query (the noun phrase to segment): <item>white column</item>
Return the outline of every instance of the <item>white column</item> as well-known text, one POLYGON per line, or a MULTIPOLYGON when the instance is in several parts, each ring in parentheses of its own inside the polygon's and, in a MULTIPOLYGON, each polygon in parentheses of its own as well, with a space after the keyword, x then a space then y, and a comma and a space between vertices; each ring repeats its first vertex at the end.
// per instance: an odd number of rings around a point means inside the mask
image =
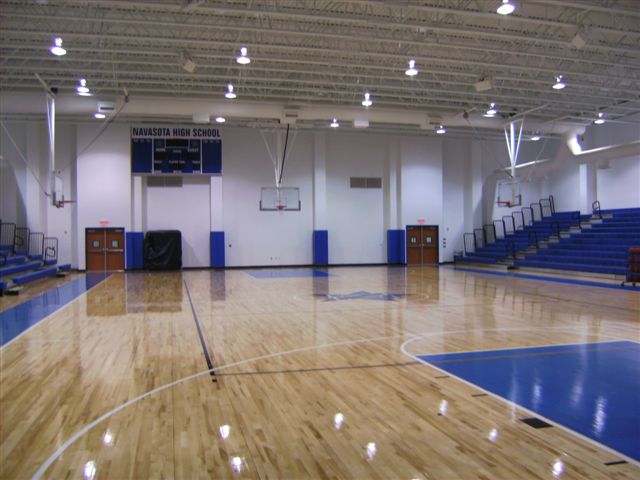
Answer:
POLYGON ((595 163, 587 163, 579 165, 579 188, 580 210, 582 214, 590 214, 592 211, 592 204, 597 198, 597 169, 595 163))
POLYGON ((400 203, 399 199, 400 193, 400 174, 399 170, 400 160, 400 149, 398 137, 394 137, 389 140, 389 147, 387 157, 385 164, 386 170, 386 174, 383 178, 383 202, 384 206, 383 217, 385 231, 399 228, 400 214, 400 203))
POLYGON ((223 180, 222 176, 212 176, 210 179, 210 231, 224 231, 223 204, 223 180))
POLYGON ((313 226, 314 230, 327 230, 327 218, 326 169, 326 137, 324 132, 316 132, 314 135, 313 174, 313 226))
POLYGON ((132 211, 131 226, 131 230, 135 232, 141 232, 145 230, 143 219, 145 217, 144 212, 143 192, 146 184, 146 178, 142 176, 132 176, 132 203, 131 207, 132 211))

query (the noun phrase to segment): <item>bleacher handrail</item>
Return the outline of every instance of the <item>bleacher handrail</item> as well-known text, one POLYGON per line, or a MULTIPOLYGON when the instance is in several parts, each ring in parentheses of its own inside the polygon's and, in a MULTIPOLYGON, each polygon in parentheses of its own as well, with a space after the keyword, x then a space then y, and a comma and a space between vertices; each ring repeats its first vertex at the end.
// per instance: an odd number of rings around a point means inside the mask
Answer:
POLYGON ((598 218, 602 219, 602 215, 600 202, 597 200, 595 200, 592 204, 592 215, 596 215, 599 217, 598 218))
POLYGON ((541 221, 543 217, 542 214, 542 208, 540 204, 541 203, 532 203, 531 202, 530 207, 532 211, 532 218, 533 222, 537 221, 541 221), (538 212, 538 216, 536 218, 536 212, 538 212))
POLYGON ((555 206, 555 200, 552 194, 549 195, 549 200, 551 208, 552 213, 553 215, 556 211, 555 206))
POLYGON ((0 245, 5 246, 10 246, 11 250, 11 253, 13 253, 13 249, 15 233, 16 224, 11 222, 0 222, 0 245))
POLYGON ((29 232, 28 249, 28 256, 31 258, 42 258, 43 254, 44 244, 44 233, 40 232, 29 232))
POLYGON ((479 228, 473 230, 474 238, 474 244, 476 249, 478 248, 482 248, 487 245, 486 244, 484 234, 484 229, 479 228), (479 231, 479 236, 478 234, 479 231))
POLYGON ((542 198, 544 199, 540 199, 539 203, 541 210, 541 214, 542 218, 553 216, 553 209, 551 205, 551 200, 548 198, 542 198))
POLYGON ((523 231, 525 226, 524 219, 524 215, 522 210, 518 211, 514 211, 512 214, 514 225, 514 230, 517 231, 523 231), (517 218, 519 221, 515 222, 517 218))
POLYGON ((475 253, 475 234, 471 233, 464 233, 463 236, 463 240, 464 254, 466 257, 470 253, 475 253), (470 248, 467 248, 468 242, 467 240, 470 235, 473 239, 472 246, 473 244, 473 251, 470 251, 470 248))
POLYGON ((504 232, 505 236, 514 234, 515 232, 515 224, 514 219, 512 215, 506 215, 502 217, 502 220, 504 224, 504 232))
POLYGON ((534 221, 533 216, 533 211, 531 207, 522 207, 521 212, 523 216, 523 225, 526 226, 532 226, 534 221), (527 215, 524 214, 528 212, 528 222, 527 219, 527 215))
POLYGON ((483 227, 485 239, 487 244, 490 244, 495 243, 496 239, 495 226, 492 224, 485 224, 483 227))
POLYGON ((533 243, 537 249, 538 248, 539 248, 537 233, 535 230, 530 230, 528 234, 528 242, 530 246, 532 243, 531 241, 533 237, 533 243))
POLYGON ((498 220, 494 220, 493 223, 495 231, 495 234, 496 240, 500 239, 504 239, 506 235, 505 232, 505 227, 504 220, 500 219, 498 220), (497 228, 497 226, 501 226, 501 231, 500 229, 501 235, 499 232, 499 228, 497 228))

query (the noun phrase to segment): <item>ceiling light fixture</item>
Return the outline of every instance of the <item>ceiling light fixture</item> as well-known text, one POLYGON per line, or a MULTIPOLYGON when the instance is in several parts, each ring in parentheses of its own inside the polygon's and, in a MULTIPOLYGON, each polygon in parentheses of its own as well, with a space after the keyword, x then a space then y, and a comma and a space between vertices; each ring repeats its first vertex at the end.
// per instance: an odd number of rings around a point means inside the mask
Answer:
POLYGON ((250 63, 250 59, 247 55, 247 48, 245 47, 241 47, 240 52, 241 50, 241 55, 237 57, 236 58, 237 63, 244 65, 248 64, 250 63))
POLYGON ((597 125, 600 125, 605 123, 604 115, 602 112, 598 112, 596 120, 595 119, 593 123, 597 125))
POLYGON ((495 107, 495 103, 493 101, 490 105, 490 108, 482 115, 485 117, 490 118, 495 117, 495 116, 497 113, 497 111, 495 107))
POLYGON ((371 99, 370 98, 370 94, 369 92, 365 92, 364 95, 364 100, 362 101, 362 105, 366 107, 368 107, 372 105, 373 103, 371 99))
POLYGON ((414 76, 418 74, 418 70, 415 67, 415 61, 416 60, 413 59, 409 60, 409 67, 405 72, 406 75, 410 76, 414 76))
POLYGON ((86 79, 82 78, 80 80, 79 78, 79 83, 76 89, 78 94, 78 95, 85 96, 89 96, 91 95, 90 90, 86 85, 86 79))
POLYGON ((53 54, 57 56, 62 56, 66 54, 68 52, 62 46, 62 40, 59 36, 54 39, 54 43, 50 46, 49 51, 53 54))
POLYGON ((102 119, 106 118, 106 115, 103 113, 99 112, 95 112, 94 114, 94 118, 98 119, 102 119))
POLYGON ((235 92, 233 91, 234 89, 233 85, 230 82, 227 86, 228 90, 225 94, 225 97, 228 99, 235 99, 237 96, 235 92))
POLYGON ((446 129, 442 126, 444 125, 440 125, 438 129, 436 131, 437 134, 442 134, 446 133, 446 129))
POLYGON ((225 123, 226 121, 225 117, 221 116, 217 116, 215 119, 216 122, 219 123, 225 123))
POLYGON ((331 121, 330 127, 334 128, 338 128, 340 126, 339 123, 336 118, 333 118, 332 123, 331 121))
POLYGON ((564 89, 566 86, 566 84, 564 80, 563 75, 559 75, 555 77, 556 79, 556 83, 554 84, 552 88, 557 90, 564 89))
POLYGON ((501 15, 508 15, 512 13, 515 9, 515 6, 508 0, 502 0, 502 4, 497 8, 496 12, 501 15))
POLYGON ((540 134, 537 132, 535 132, 530 138, 531 141, 539 141, 541 138, 540 134))

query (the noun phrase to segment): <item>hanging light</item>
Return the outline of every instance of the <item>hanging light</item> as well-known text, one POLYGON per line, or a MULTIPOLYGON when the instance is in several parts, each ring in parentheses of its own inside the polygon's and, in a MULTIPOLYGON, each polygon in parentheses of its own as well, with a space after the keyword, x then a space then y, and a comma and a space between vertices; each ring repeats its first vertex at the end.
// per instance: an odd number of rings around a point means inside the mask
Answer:
POLYGON ((512 13, 515 9, 515 6, 508 0, 502 0, 502 4, 496 10, 498 14, 504 15, 508 15, 512 13))
POLYGON ((225 123, 226 121, 225 117, 221 116, 217 116, 215 119, 216 122, 219 123, 225 123))
POLYGON ((330 127, 333 128, 338 128, 340 126, 339 123, 336 118, 333 118, 332 122, 330 123, 330 127))
POLYGON ((603 112, 598 112, 597 117, 594 121, 593 123, 599 125, 604 124, 605 122, 604 116, 603 112))
POLYGON ((76 88, 78 95, 85 96, 90 96, 91 94, 90 90, 86 85, 86 79, 82 78, 79 81, 77 88, 76 88))
POLYGON ((440 125, 438 129, 436 131, 437 134, 442 134, 446 133, 446 129, 442 126, 444 125, 440 125))
POLYGON ((409 76, 413 76, 417 75, 418 71, 415 67, 415 61, 416 60, 413 59, 409 60, 409 67, 405 72, 405 74, 409 76))
POLYGON ((99 112, 95 112, 94 114, 94 118, 99 119, 105 119, 106 117, 107 116, 103 113, 99 112))
POLYGON ((240 52, 241 50, 241 55, 237 57, 236 58, 237 63, 244 65, 250 63, 250 59, 247 55, 247 48, 245 47, 241 47, 240 52))
POLYGON ((566 86, 566 84, 562 75, 559 75, 555 77, 556 81, 552 88, 557 90, 564 89, 566 86))
POLYGON ((227 86, 228 90, 225 94, 225 97, 228 99, 235 99, 237 96, 235 92, 233 91, 234 89, 233 85, 230 82, 227 86))
POLYGON ((57 56, 62 56, 66 54, 68 52, 62 46, 62 40, 60 37, 56 37, 53 44, 49 47, 49 51, 53 54, 57 56))
POLYGON ((539 141, 541 138, 540 134, 537 132, 535 132, 530 138, 531 141, 539 141))
POLYGON ((495 107, 495 103, 493 101, 490 105, 490 107, 483 115, 483 116, 488 118, 495 117, 495 116, 497 113, 497 111, 495 107))
POLYGON ((372 105, 373 103, 371 99, 370 98, 370 94, 369 92, 365 92, 364 95, 364 100, 362 101, 362 105, 366 107, 368 107, 372 105))

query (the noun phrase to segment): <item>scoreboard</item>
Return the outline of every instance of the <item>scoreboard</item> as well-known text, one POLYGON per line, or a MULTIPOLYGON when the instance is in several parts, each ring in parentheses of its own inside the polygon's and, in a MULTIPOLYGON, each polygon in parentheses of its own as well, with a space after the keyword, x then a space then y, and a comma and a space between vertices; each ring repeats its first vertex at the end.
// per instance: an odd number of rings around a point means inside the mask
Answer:
POLYGON ((211 127, 142 126, 131 128, 131 170, 133 174, 144 175, 161 175, 165 174, 182 175, 217 175, 222 173, 222 142, 220 129, 211 127))

